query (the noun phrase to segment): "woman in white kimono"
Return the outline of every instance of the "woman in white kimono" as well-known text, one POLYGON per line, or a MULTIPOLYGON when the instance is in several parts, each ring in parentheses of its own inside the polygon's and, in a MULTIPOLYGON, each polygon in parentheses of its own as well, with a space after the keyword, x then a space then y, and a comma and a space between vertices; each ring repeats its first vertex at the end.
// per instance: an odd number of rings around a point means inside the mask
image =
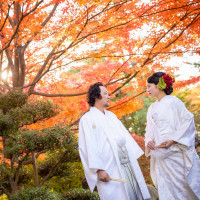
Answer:
POLYGON ((146 156, 151 156, 151 162, 150 167, 151 177, 155 186, 158 188, 159 200, 196 200, 200 199, 200 161, 195 149, 194 143, 195 141, 195 127, 193 119, 193 114, 188 111, 182 102, 177 97, 170 95, 173 91, 173 87, 174 78, 169 75, 162 72, 157 72, 148 78, 147 83, 147 91, 151 98, 157 98, 157 101, 155 102, 149 107, 147 115, 147 122, 145 138, 145 152, 146 156))

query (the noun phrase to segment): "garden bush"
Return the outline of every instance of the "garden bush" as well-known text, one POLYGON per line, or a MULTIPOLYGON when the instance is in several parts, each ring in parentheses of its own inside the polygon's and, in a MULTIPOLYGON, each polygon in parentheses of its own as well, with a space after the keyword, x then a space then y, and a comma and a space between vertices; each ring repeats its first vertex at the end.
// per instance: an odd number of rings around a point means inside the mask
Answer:
POLYGON ((62 200, 100 200, 99 196, 97 192, 93 192, 93 194, 90 190, 80 189, 73 189, 69 191, 64 195, 62 200))
POLYGON ((11 195, 11 200, 61 200, 61 196, 58 193, 51 191, 50 190, 43 187, 39 188, 29 187, 29 188, 22 190, 18 191, 17 193, 12 196, 11 195))

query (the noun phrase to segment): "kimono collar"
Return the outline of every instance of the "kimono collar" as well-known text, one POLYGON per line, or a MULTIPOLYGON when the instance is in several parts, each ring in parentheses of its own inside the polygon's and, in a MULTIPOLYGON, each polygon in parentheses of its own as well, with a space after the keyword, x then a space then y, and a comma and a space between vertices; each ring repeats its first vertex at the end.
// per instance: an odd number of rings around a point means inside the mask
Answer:
POLYGON ((97 112, 102 115, 104 116, 108 115, 106 113, 106 110, 104 108, 104 112, 106 114, 103 114, 103 112, 98 109, 99 108, 94 107, 90 107, 90 111, 97 112))
POLYGON ((165 99, 167 100, 170 96, 171 98, 171 95, 170 95, 165 95, 160 101, 158 100, 155 101, 159 103, 166 100, 165 99))

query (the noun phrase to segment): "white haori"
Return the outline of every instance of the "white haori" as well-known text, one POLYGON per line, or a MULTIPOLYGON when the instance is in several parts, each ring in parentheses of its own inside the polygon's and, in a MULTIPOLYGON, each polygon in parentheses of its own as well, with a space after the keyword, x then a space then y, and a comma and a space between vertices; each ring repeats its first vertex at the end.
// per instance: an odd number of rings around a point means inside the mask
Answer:
POLYGON ((176 97, 171 95, 167 95, 160 101, 156 101, 149 107, 147 115, 147 122, 145 138, 145 152, 146 156, 151 155, 151 165, 150 167, 151 177, 158 190, 160 200, 195 200, 200 199, 200 161, 195 149, 194 143, 195 141, 195 133, 196 131, 193 119, 193 114, 188 111, 183 103, 176 97), (167 149, 163 148, 158 148, 155 150, 151 150, 147 147, 147 143, 152 140, 154 141, 156 146, 167 140, 172 140, 177 142, 177 144, 173 145, 167 149))
POLYGON ((91 107, 89 112, 86 113, 81 119, 79 125, 79 152, 84 169, 85 175, 89 186, 91 191, 93 191, 96 184, 101 199, 105 200, 109 200, 113 199, 118 200, 128 200, 127 190, 125 184, 127 183, 113 181, 105 182, 98 181, 97 174, 97 170, 100 169, 104 170, 108 173, 111 178, 124 179, 124 176, 120 164, 118 154, 118 144, 125 144, 131 164, 133 169, 140 189, 144 199, 149 199, 150 195, 145 182, 137 160, 143 153, 141 149, 120 121, 112 112, 105 110, 105 115, 101 111, 94 107, 91 107))

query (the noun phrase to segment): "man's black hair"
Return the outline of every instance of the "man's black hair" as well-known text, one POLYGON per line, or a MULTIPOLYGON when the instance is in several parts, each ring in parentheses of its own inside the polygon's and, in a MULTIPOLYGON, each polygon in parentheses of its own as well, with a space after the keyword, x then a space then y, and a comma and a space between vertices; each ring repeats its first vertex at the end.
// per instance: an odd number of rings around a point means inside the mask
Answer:
POLYGON ((92 85, 90 87, 87 94, 88 104, 93 107, 95 103, 96 98, 97 99, 101 99, 102 98, 101 93, 100 86, 102 86, 104 85, 100 82, 96 82, 98 83, 95 83, 92 85))

